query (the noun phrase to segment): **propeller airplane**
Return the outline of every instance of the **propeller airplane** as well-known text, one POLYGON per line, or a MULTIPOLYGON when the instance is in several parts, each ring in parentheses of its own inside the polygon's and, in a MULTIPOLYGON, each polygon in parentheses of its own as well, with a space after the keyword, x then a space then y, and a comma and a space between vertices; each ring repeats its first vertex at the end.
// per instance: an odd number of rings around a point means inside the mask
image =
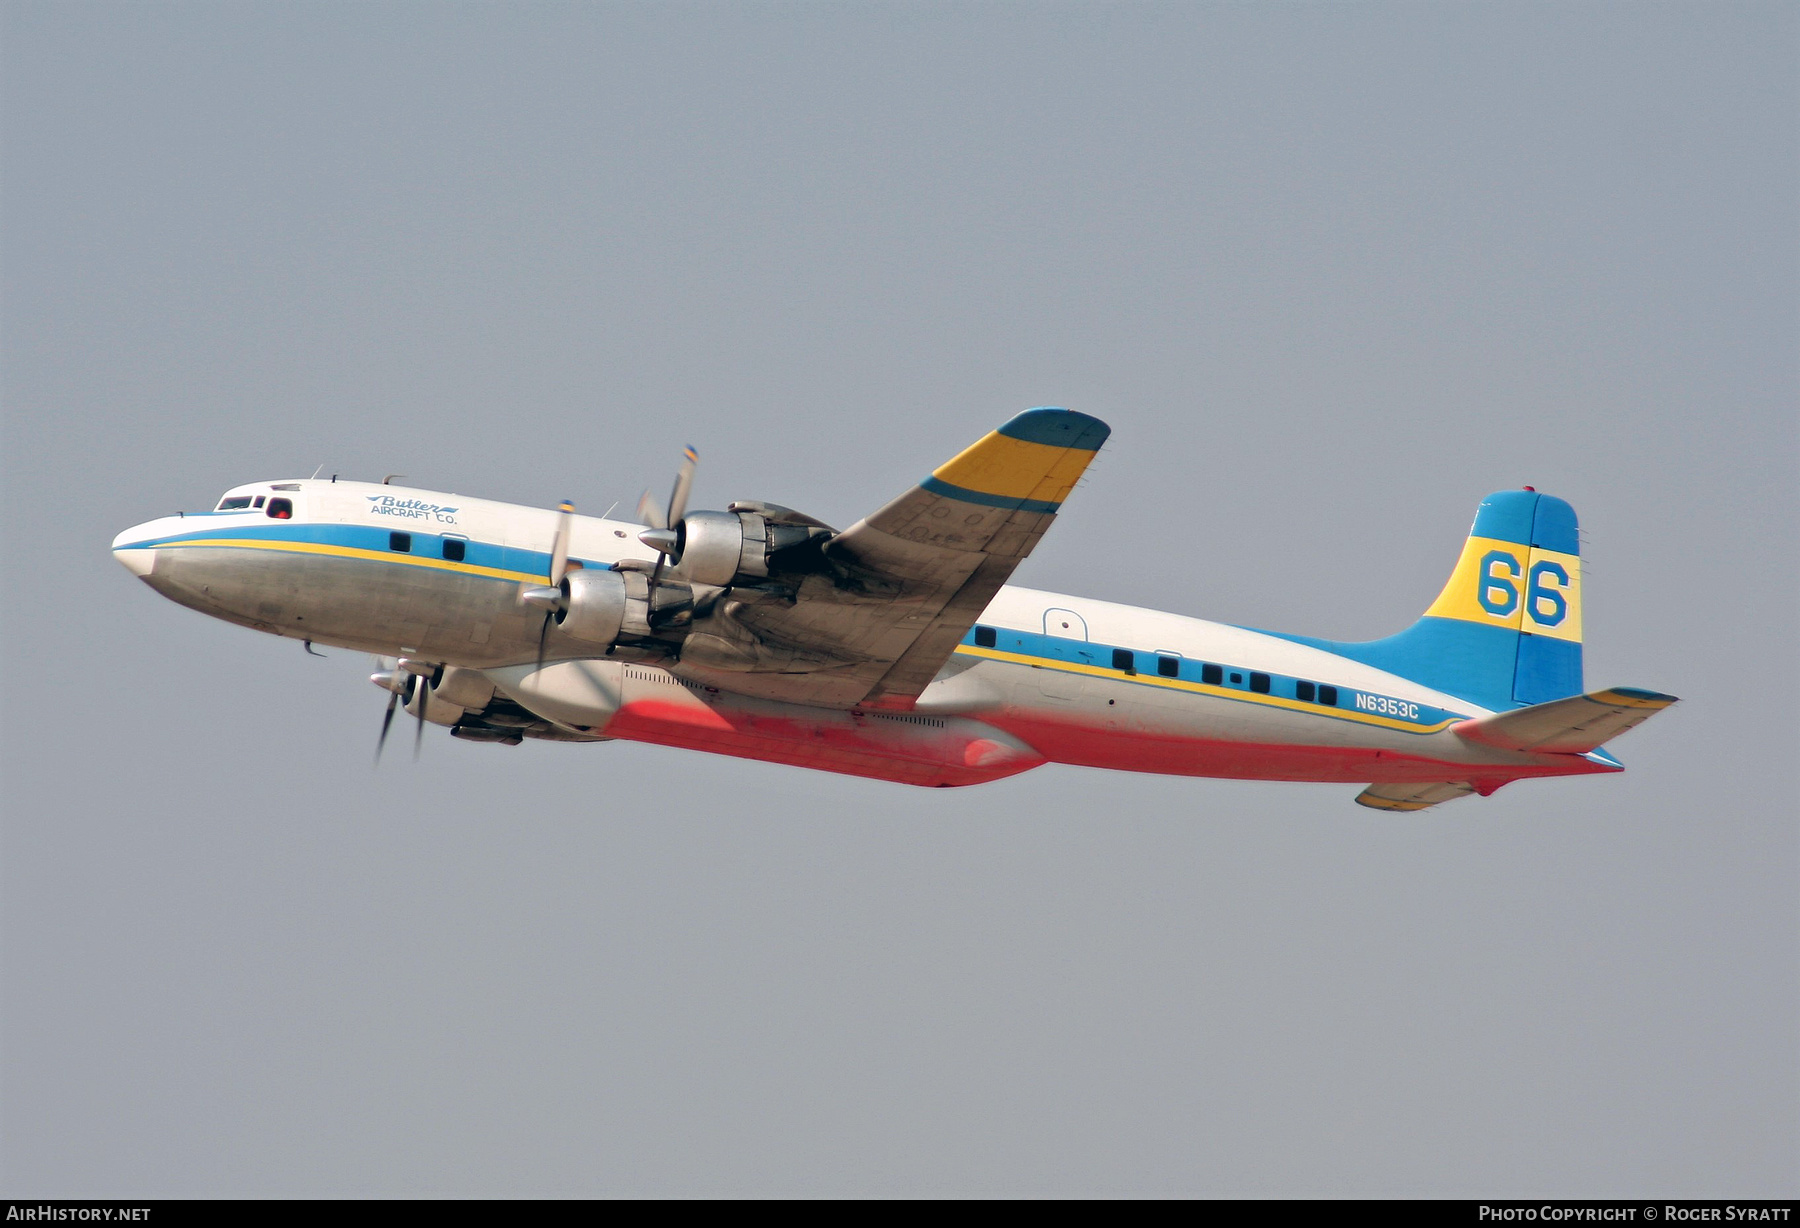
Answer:
POLYGON ((1569 503, 1526 487, 1485 498, 1445 589, 1415 624, 1385 639, 1353 643, 1263 631, 1006 584, 1049 527, 1110 431, 1102 421, 1064 408, 1023 412, 845 531, 777 504, 741 500, 720 511, 687 511, 698 457, 688 448, 666 505, 641 499, 635 523, 408 488, 319 478, 252 483, 230 489, 213 509, 151 520, 117 535, 114 557, 164 597, 219 619, 289 638, 376 654, 375 684, 389 693, 376 756, 400 707, 415 719, 415 755, 427 723, 474 742, 634 740, 931 787, 983 784, 1051 762, 1153 773, 1272 780, 1367 783, 1355 800, 1378 810, 1413 811, 1527 778, 1609 773, 1623 766, 1602 746, 1676 700, 1637 688, 1583 689, 1581 566, 1576 517, 1569 503))

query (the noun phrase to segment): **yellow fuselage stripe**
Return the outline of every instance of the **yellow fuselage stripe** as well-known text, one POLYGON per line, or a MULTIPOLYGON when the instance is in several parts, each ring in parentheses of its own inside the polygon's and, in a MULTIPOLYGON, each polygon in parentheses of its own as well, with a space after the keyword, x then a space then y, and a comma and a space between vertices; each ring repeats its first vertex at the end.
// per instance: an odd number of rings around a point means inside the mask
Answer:
POLYGON ((1415 734, 1438 732, 1465 718, 1451 717, 1432 725, 1417 725, 1387 717, 1309 703, 1295 699, 1244 691, 1185 680, 1142 674, 1127 675, 1120 671, 1099 666, 1059 661, 975 646, 959 645, 955 651, 960 654, 1005 662, 1171 689, 1358 722, 1415 734))

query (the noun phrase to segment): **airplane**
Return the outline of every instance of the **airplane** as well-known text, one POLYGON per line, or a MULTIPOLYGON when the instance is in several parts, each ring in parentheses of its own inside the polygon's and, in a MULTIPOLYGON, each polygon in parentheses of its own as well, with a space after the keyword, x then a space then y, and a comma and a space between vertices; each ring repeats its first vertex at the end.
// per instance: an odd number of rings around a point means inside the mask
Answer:
POLYGON ((686 511, 698 457, 688 448, 666 507, 644 497, 632 522, 390 485, 313 477, 234 486, 212 509, 149 520, 116 536, 113 556, 162 596, 211 616, 279 636, 376 654, 375 684, 389 693, 376 757, 398 706, 416 719, 415 754, 426 723, 475 742, 632 740, 922 786, 988 783, 1050 763, 1190 776, 1367 784, 1355 801, 1385 811, 1413 812, 1522 779, 1618 772, 1623 765, 1602 746, 1676 701, 1671 695, 1628 687, 1584 691, 1580 552, 1576 514, 1567 502, 1527 487, 1486 497, 1444 590, 1414 624, 1387 638, 1355 643, 1259 630, 1006 584, 1047 530, 1111 431, 1097 417, 1050 406, 1023 411, 845 531, 780 505, 739 500, 722 511, 686 511))

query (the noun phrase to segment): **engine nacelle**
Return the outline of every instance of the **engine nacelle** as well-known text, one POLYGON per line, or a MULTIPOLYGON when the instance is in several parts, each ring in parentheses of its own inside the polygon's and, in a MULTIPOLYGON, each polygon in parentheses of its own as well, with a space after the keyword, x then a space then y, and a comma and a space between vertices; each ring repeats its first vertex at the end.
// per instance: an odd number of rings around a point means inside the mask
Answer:
POLYGON ((656 624, 667 622, 692 606, 693 593, 689 584, 660 582, 652 595, 649 577, 640 572, 584 569, 570 569, 560 585, 562 600, 554 615, 558 628, 567 635, 597 645, 610 646, 618 642, 652 637, 668 629, 656 624))
POLYGON ((479 670, 450 666, 444 668, 432 689, 434 698, 462 709, 479 712, 490 702, 494 694, 494 684, 479 670))
POLYGON ((759 578, 767 576, 768 533, 765 519, 759 515, 709 511, 699 511, 688 514, 678 526, 678 551, 674 560, 681 576, 691 582, 722 587, 728 585, 740 574, 759 578))
MULTIPOLYGON (((487 672, 503 693, 525 712, 564 727, 577 735, 596 736, 621 708, 624 664, 618 660, 595 658, 552 663, 541 668, 531 664, 504 667, 487 672)), ((543 736, 529 720, 520 730, 527 736, 543 736)), ((484 724, 499 724, 493 717, 483 714, 484 724)))
POLYGON ((555 621, 564 634, 599 645, 610 645, 616 642, 623 630, 629 610, 630 601, 624 573, 584 569, 570 570, 561 581, 562 602, 555 614, 555 621))
MULTIPOLYGON (((440 698, 433 678, 442 679, 453 673, 470 673, 474 671, 445 670, 436 665, 401 658, 393 669, 383 669, 370 676, 371 682, 399 697, 407 714, 441 725, 454 725, 464 714, 464 705, 440 698)), ((486 696, 491 697, 493 689, 489 683, 486 696)))
POLYGON ((832 534, 833 530, 812 518, 772 504, 738 502, 728 512, 702 511, 690 513, 672 529, 648 531, 641 539, 666 552, 680 579, 696 584, 724 588, 738 581, 767 578, 780 567, 780 553, 832 534))

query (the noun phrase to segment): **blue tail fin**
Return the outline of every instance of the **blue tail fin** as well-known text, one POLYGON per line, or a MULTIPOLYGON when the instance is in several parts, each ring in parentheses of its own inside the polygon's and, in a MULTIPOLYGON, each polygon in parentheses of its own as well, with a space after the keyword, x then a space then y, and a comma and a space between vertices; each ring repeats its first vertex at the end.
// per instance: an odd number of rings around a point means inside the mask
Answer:
POLYGON ((1574 510, 1566 501, 1527 489, 1495 493, 1482 502, 1461 555, 1444 590, 1416 623, 1393 637, 1360 643, 1343 643, 1298 636, 1283 637, 1323 648, 1498 711, 1583 693, 1581 592, 1578 529, 1574 510))

